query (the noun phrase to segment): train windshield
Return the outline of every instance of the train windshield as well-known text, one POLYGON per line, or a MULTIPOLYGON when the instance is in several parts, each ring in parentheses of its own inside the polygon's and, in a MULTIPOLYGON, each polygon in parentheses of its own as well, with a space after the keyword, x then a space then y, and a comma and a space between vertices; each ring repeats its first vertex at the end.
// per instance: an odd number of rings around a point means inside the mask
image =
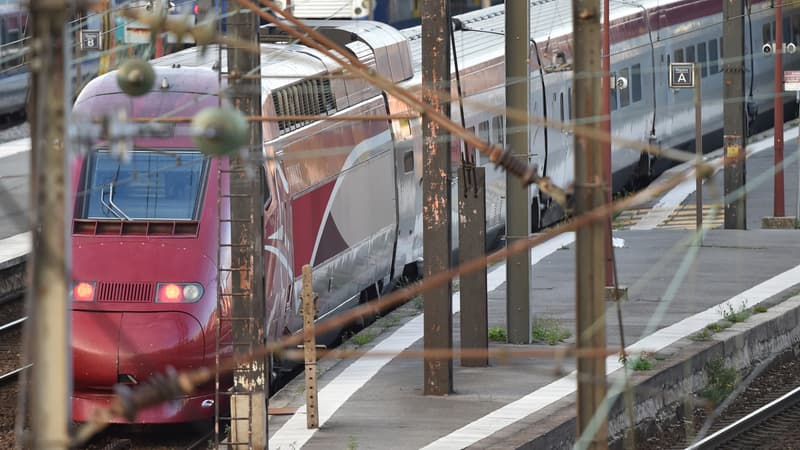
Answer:
POLYGON ((78 196, 80 217, 87 219, 151 220, 198 220, 204 190, 208 160, 202 153, 189 151, 161 152, 137 150, 130 152, 130 162, 124 162, 106 150, 94 151, 87 159, 88 165, 83 177, 82 189, 78 196))

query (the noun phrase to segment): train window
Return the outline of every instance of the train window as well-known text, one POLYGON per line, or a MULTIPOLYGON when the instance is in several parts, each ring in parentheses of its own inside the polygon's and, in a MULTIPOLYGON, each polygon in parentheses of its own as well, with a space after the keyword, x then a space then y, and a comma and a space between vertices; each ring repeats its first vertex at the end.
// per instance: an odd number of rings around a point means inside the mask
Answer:
POLYGON ((676 49, 674 53, 673 61, 676 63, 684 62, 684 54, 683 49, 676 49))
POLYGON ((271 203, 272 198, 271 197, 271 193, 269 189, 269 185, 267 180, 266 169, 263 165, 260 165, 261 185, 263 192, 263 206, 264 210, 268 209, 271 203))
MULTIPOLYGON (((469 143, 462 141, 463 143, 464 155, 461 156, 464 157, 470 157, 469 155, 473 153, 477 153, 480 158, 480 153, 475 151, 475 150, 469 143)), ((477 136, 474 125, 467 128, 470 133, 477 136)))
POLYGON ((19 17, 17 16, 8 16, 5 20, 5 43, 13 43, 19 40, 21 36, 20 32, 19 17))
POLYGON ((630 81, 631 90, 632 102, 637 102, 641 100, 642 93, 641 74, 641 66, 638 64, 634 64, 631 69, 631 83, 630 81))
POLYGON ((685 62, 695 62, 695 48, 694 46, 690 46, 685 49, 685 62))
POLYGON ((564 99, 564 94, 562 91, 560 94, 560 121, 563 123, 565 120, 564 99))
MULTIPOLYGON (((610 93, 609 91, 610 101, 610 110, 613 111, 617 109, 617 92, 615 86, 612 84, 610 87, 610 93)), ((616 73, 612 72, 610 76, 611 81, 616 79, 616 73)))
POLYGON ((713 75, 719 72, 718 62, 717 39, 712 40, 708 41, 708 50, 709 70, 709 74, 713 75))
POLYGON ((414 169, 414 157, 413 150, 408 150, 410 151, 405 152, 403 157, 404 171, 406 173, 412 172, 414 169))
POLYGON ((771 29, 771 24, 769 23, 765 23, 762 27, 762 44, 766 44, 772 42, 771 29))
MULTIPOLYGON (((627 107, 630 103, 630 89, 627 87, 623 89, 618 89, 619 95, 619 104, 620 108, 627 107)), ((620 77, 624 78, 630 82, 629 70, 627 69, 622 69, 620 73, 620 77)))
POLYGON ((150 220, 198 220, 204 191, 208 164, 208 159, 199 152, 184 151, 178 152, 158 152, 139 150, 132 151, 130 162, 123 162, 106 150, 99 150, 92 154, 81 183, 83 194, 80 199, 80 217, 91 219, 150 220))
POLYGON ((490 127, 489 122, 490 121, 486 120, 479 123, 478 128, 478 136, 482 141, 487 142, 490 140, 490 127))
POLYGON ((700 65, 701 73, 701 77, 708 77, 708 68, 706 64, 707 59, 706 54, 706 43, 702 42, 697 45, 697 60, 700 65))
POLYGON ((790 42, 794 42, 790 39, 792 37, 791 32, 790 23, 790 19, 786 16, 783 20, 782 40, 786 43, 790 42))
POLYGON ((568 118, 571 122, 573 109, 572 96, 572 89, 568 87, 568 97, 567 101, 568 111, 568 118))
POLYGON ((503 116, 496 116, 492 118, 492 126, 494 137, 492 143, 502 146, 504 145, 505 131, 503 125, 503 116))
POLYGON ((793 15, 791 18, 791 39, 788 41, 796 44, 800 43, 800 15, 793 15))
POLYGON ((721 60, 724 56, 723 51, 723 39, 721 38, 719 38, 719 50, 720 58, 721 60))

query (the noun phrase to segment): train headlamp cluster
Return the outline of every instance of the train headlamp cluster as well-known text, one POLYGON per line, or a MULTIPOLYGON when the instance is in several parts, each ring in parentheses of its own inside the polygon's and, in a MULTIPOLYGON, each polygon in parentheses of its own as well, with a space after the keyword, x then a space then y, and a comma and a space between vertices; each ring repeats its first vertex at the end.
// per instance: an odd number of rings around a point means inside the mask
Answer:
MULTIPOLYGON (((155 301, 159 303, 192 303, 198 301, 202 296, 204 292, 203 286, 198 283, 157 283, 155 301)), ((93 302, 96 298, 96 282, 92 281, 77 281, 73 283, 71 291, 71 296, 74 301, 83 302, 93 302)))
POLYGON ((203 287, 198 283, 159 283, 157 286, 156 302, 163 303, 191 303, 201 299, 203 292, 203 287))

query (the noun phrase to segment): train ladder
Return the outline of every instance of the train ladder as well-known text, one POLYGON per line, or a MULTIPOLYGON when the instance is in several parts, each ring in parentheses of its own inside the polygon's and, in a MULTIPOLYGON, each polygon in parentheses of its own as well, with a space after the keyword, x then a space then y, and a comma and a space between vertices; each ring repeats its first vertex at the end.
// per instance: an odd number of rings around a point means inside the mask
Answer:
MULTIPOLYGON (((235 386, 224 388, 239 379, 238 375, 249 368, 239 365, 229 374, 220 374, 222 361, 220 355, 227 345, 231 345, 234 355, 245 354, 253 350, 252 339, 239 342, 235 336, 248 334, 234 332, 236 328, 249 330, 253 328, 253 319, 252 302, 248 302, 250 311, 242 317, 234 316, 233 305, 253 295, 252 289, 245 288, 250 284, 234 282, 234 277, 252 280, 251 268, 245 266, 233 267, 233 252, 247 252, 245 257, 252 260, 252 243, 232 243, 232 228, 252 221, 231 218, 231 202, 248 198, 251 204, 251 211, 256 211, 252 208, 255 195, 233 194, 229 191, 231 177, 250 175, 242 163, 235 165, 220 157, 217 167, 218 211, 217 297, 215 360, 216 367, 215 384, 215 415, 214 440, 215 448, 247 449, 258 448, 266 448, 266 443, 253 442, 253 418, 251 412, 260 411, 264 408, 254 408, 257 402, 265 402, 264 392, 254 392, 246 386, 235 386), (226 409, 221 405, 231 405, 227 414, 226 409), (243 415, 237 414, 237 410, 248 412, 243 415)), ((254 419, 266 421, 266 417, 254 419)))

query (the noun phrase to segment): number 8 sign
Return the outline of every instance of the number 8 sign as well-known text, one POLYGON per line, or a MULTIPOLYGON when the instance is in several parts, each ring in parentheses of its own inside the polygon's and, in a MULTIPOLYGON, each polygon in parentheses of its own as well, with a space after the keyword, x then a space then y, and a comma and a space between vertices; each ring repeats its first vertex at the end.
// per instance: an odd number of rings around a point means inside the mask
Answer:
POLYGON ((81 30, 80 35, 80 42, 82 50, 101 50, 100 33, 98 30, 81 30))

